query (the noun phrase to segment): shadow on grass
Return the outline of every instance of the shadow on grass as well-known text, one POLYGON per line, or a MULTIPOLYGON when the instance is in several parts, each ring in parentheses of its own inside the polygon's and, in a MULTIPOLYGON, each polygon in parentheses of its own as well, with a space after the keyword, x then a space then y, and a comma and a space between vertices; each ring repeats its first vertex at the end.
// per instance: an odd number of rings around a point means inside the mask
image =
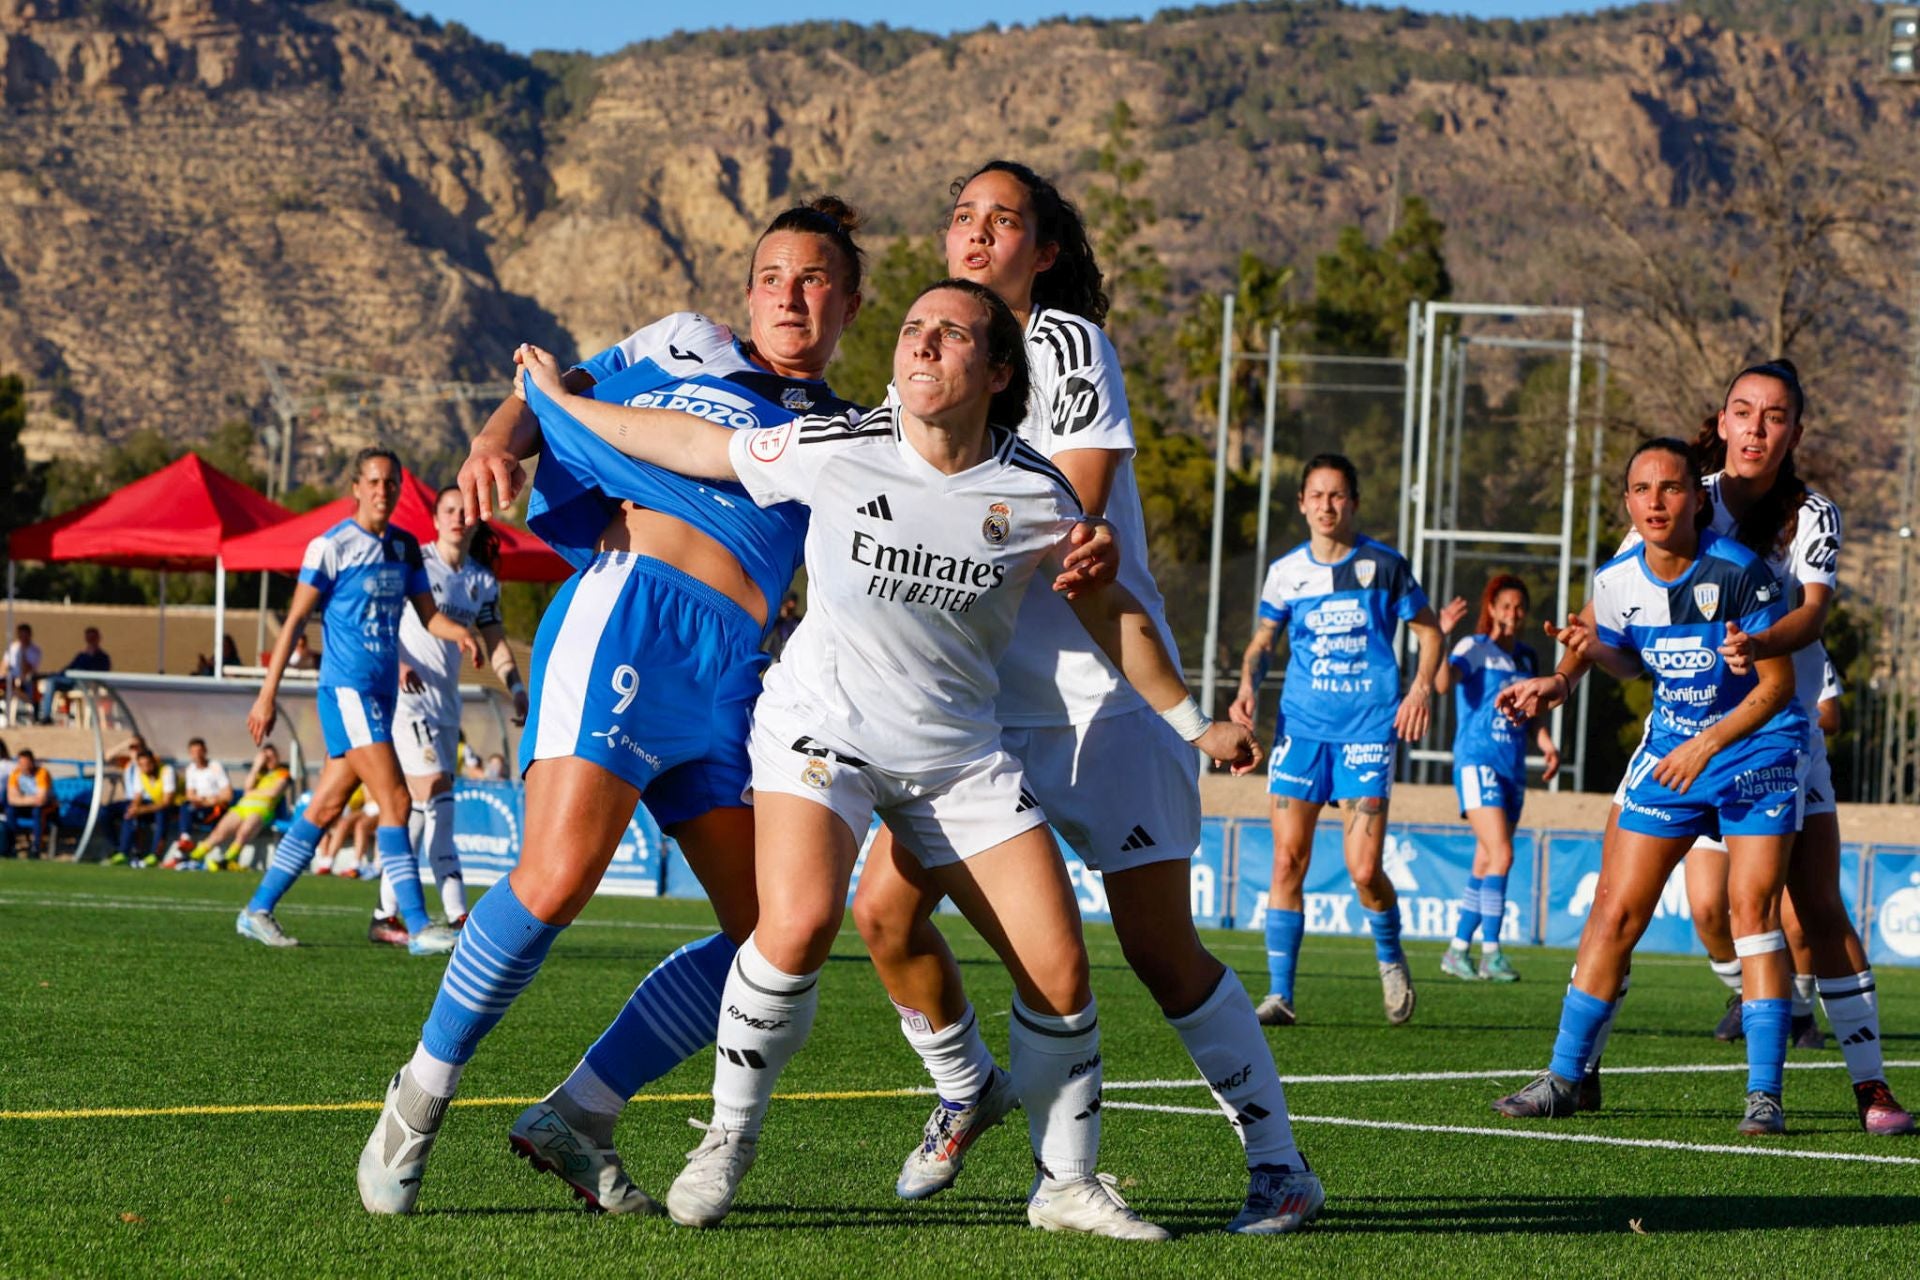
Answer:
POLYGON ((1817 1195, 1744 1196, 1674 1195, 1651 1191, 1646 1197, 1338 1197, 1320 1219, 1325 1230, 1346 1233, 1485 1234, 1507 1232, 1570 1234, 1615 1234, 1632 1231, 1636 1219, 1646 1234, 1688 1234, 1790 1228, 1905 1226, 1920 1224, 1920 1195, 1821 1196, 1817 1195))

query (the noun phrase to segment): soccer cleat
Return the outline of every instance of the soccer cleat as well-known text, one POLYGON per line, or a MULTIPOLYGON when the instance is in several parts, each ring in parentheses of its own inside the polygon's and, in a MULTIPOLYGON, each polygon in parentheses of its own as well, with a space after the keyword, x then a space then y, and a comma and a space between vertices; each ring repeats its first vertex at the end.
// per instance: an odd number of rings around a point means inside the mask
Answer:
POLYGON ((1408 963, 1403 960, 1379 962, 1379 973, 1386 1016, 1390 1025, 1403 1025, 1411 1019, 1415 1008, 1416 998, 1408 963))
POLYGON ((418 1129, 401 1116, 398 1099, 406 1072, 404 1067, 390 1082, 381 1113, 358 1161, 356 1180, 363 1206, 368 1212, 378 1214, 411 1214, 416 1203, 427 1159, 449 1099, 434 1100, 427 1105, 434 1112, 432 1129, 418 1129))
POLYGON ((1069 1179, 1054 1179, 1042 1171, 1037 1174, 1028 1199, 1028 1218, 1030 1225, 1047 1231, 1080 1233, 1119 1239, 1164 1242, 1172 1237, 1164 1229, 1140 1218, 1117 1193, 1113 1174, 1091 1174, 1069 1179))
POLYGON ((717 1124, 690 1119, 689 1123, 706 1135, 695 1149, 687 1154, 688 1163, 669 1189, 666 1202, 669 1215, 679 1225, 700 1228, 714 1227, 727 1216, 740 1184, 757 1155, 757 1140, 717 1124))
POLYGON ((534 1169, 560 1178, 590 1209, 617 1214, 657 1214, 662 1207, 628 1178, 618 1153, 611 1146, 598 1146, 588 1135, 574 1128, 549 1098, 525 1110, 510 1129, 510 1147, 534 1169))
POLYGON ((1325 1202, 1324 1189, 1317 1175, 1309 1169, 1293 1170, 1286 1166, 1257 1166, 1249 1171, 1249 1187, 1243 1208, 1227 1227, 1228 1232, 1243 1234, 1283 1234, 1297 1231, 1314 1221, 1325 1202))
POLYGON ((459 932, 443 924, 429 924, 418 932, 408 936, 405 944, 410 954, 417 956, 452 953, 459 939, 459 932))
POLYGON ((1749 1136, 1777 1135, 1785 1133, 1786 1127, 1781 1100, 1778 1096, 1758 1090, 1747 1093, 1745 1115, 1737 1127, 1737 1133, 1749 1136))
POLYGON ((1503 950, 1489 955, 1483 955, 1477 975, 1482 979, 1498 983, 1511 983, 1520 981, 1520 976, 1511 964, 1503 950))
POLYGON ((1477 980, 1478 976, 1465 950, 1450 946, 1443 951, 1440 963, 1440 970, 1445 974, 1462 980, 1471 981, 1477 980))
POLYGON ((282 948, 298 946, 297 940, 289 936, 284 932, 271 912, 250 910, 243 908, 236 919, 236 931, 239 936, 250 938, 269 947, 282 948))
POLYGON ((1594 1067, 1583 1076, 1578 1086, 1576 1100, 1576 1110, 1580 1112, 1599 1112, 1602 1108, 1602 1085, 1599 1067, 1594 1067))
POLYGON ((464 912, 456 917, 448 919, 446 923, 447 927, 456 931, 462 929, 469 918, 468 913, 464 912))
POLYGON ((1864 1132, 1876 1136, 1896 1136, 1915 1132, 1914 1118, 1897 1102, 1885 1080, 1876 1080, 1859 1082, 1853 1086, 1864 1132))
POLYGON ((1811 1013, 1793 1016, 1790 1023, 1790 1047, 1817 1051, 1826 1049, 1826 1036, 1819 1026, 1816 1017, 1811 1013))
POLYGON ((218 850, 208 852, 203 864, 204 869, 211 872, 217 872, 228 869, 224 853, 218 850))
POLYGON ((896 1183, 896 1196, 907 1201, 925 1199, 951 1186, 959 1174, 966 1151, 985 1132, 1001 1121, 1018 1103, 1010 1073, 996 1066, 979 1098, 958 1109, 938 1100, 925 1126, 921 1145, 906 1159, 896 1183))
POLYGON ((387 916, 375 915, 370 919, 367 935, 369 943, 398 946, 408 946, 409 936, 403 922, 396 916, 387 916))
POLYGON ((1558 1119, 1572 1116, 1578 1108, 1578 1084, 1545 1070, 1517 1092, 1494 1101, 1491 1105, 1496 1112, 1512 1118, 1539 1118, 1558 1119))
POLYGON ((1740 993, 1734 993, 1729 996, 1725 1012, 1713 1031, 1714 1038, 1719 1041, 1729 1043, 1744 1039, 1742 1004, 1742 997, 1740 993))
POLYGON ((160 863, 160 869, 167 870, 173 870, 179 867, 183 860, 178 851, 171 851, 160 863))
POLYGON ((1296 1014, 1289 998, 1276 993, 1268 993, 1256 1008, 1256 1018, 1261 1026, 1280 1027, 1295 1025, 1296 1014))

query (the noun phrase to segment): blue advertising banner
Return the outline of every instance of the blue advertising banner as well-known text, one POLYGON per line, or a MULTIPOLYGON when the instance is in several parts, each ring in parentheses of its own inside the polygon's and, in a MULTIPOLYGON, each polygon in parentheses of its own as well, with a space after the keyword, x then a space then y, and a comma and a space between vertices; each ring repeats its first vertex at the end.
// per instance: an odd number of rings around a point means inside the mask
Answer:
MULTIPOLYGON (((1548 909, 1543 941, 1550 946, 1576 947, 1593 902, 1601 865, 1601 839, 1598 832, 1552 832, 1547 835, 1545 846, 1548 883, 1548 909)), ((1669 877, 1638 949, 1651 953, 1706 954, 1694 933, 1687 899, 1683 863, 1677 865, 1669 877)))
POLYGON ((1913 965, 1920 963, 1920 848, 1880 846, 1874 849, 1870 891, 1873 899, 1872 919, 1868 950, 1870 962, 1876 964, 1913 965))
MULTIPOLYGON (((463 878, 472 885, 491 884, 506 874, 518 861, 524 829, 523 788, 519 782, 463 780, 455 784, 455 846, 461 859, 463 878)), ((643 806, 629 824, 599 891, 622 896, 657 896, 660 892, 667 844, 643 806)), ((688 882, 693 879, 682 863, 682 872, 688 882)))

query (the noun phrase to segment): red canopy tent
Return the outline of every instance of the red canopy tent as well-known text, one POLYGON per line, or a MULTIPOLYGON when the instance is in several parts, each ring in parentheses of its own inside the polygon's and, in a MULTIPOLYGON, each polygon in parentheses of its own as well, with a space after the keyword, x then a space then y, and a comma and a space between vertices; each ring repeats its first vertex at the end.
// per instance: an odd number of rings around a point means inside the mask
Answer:
POLYGON ((189 453, 166 467, 100 499, 43 522, 18 529, 9 536, 8 621, 10 631, 14 560, 81 561, 117 567, 156 569, 162 574, 160 634, 164 646, 164 574, 169 569, 216 572, 215 668, 222 666, 225 594, 221 549, 227 539, 288 520, 292 513, 189 453))
MULTIPOLYGON (((357 503, 348 496, 261 530, 229 538, 221 547, 228 570, 297 572, 309 542, 341 521, 352 517, 357 503)), ((497 521, 490 525, 501 543, 496 573, 501 580, 559 582, 571 576, 572 570, 565 560, 531 532, 497 521)), ((410 471, 403 470, 400 496, 393 517, 393 523, 418 538, 425 546, 437 537, 432 516, 435 492, 410 471)))

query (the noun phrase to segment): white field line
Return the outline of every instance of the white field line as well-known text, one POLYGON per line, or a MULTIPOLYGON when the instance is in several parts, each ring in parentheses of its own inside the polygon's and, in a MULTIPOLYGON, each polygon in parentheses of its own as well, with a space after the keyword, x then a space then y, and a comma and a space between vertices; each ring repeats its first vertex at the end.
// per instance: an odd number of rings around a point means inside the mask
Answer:
MULTIPOLYGON (((1540 1067, 1535 1066, 1520 1069, 1399 1073, 1298 1075, 1282 1076, 1285 1085, 1402 1083, 1508 1079, 1530 1077, 1538 1074, 1540 1067)), ((1605 1067, 1604 1076, 1685 1074, 1748 1071, 1746 1062, 1605 1067)), ((1151 1090, 1205 1087, 1199 1080, 1162 1079, 1138 1081, 1106 1081, 1102 1090, 1151 1090)), ((1790 1062, 1785 1064, 1787 1070, 1836 1070, 1844 1068, 1845 1062, 1790 1062)), ((1883 1064, 1889 1068, 1920 1067, 1920 1059, 1912 1060, 1888 1060, 1883 1064)))
MULTIPOLYGON (((1392 1131, 1561 1142, 1703 1154, 1792 1158, 1887 1165, 1920 1166, 1920 1157, 1891 1156, 1665 1140, 1612 1137, 1592 1134, 1473 1126, 1456 1126, 1329 1116, 1294 1114, 1290 1118, 1293 1124, 1342 1126, 1392 1131)), ((1108 1101, 1102 1110, 1125 1110, 1212 1117, 1220 1115, 1216 1108, 1209 1108, 1108 1101)))
MULTIPOLYGON (((38 896, 0 892, 0 906, 21 906, 99 910, 166 911, 235 914, 242 903, 168 898, 130 899, 91 895, 38 896)), ((673 931, 699 935, 715 932, 712 924, 693 921, 682 923, 600 920, 575 920, 569 928, 594 928, 673 931)), ((296 903, 292 915, 365 916, 370 915, 370 907, 296 903)))

